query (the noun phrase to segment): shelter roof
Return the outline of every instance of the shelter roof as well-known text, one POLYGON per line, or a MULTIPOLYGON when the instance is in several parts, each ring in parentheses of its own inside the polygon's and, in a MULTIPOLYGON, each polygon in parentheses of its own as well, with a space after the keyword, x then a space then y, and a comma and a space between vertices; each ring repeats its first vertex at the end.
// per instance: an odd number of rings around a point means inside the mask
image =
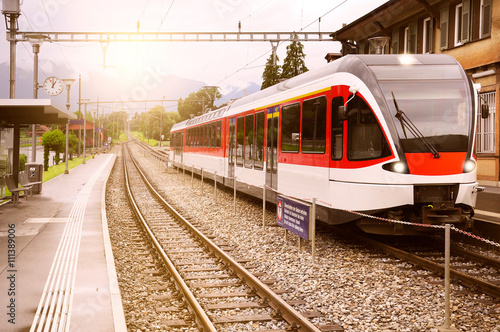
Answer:
POLYGON ((3 122, 7 124, 31 124, 35 123, 40 124, 65 124, 70 119, 76 119, 76 115, 57 104, 50 99, 0 99, 0 122, 3 122))

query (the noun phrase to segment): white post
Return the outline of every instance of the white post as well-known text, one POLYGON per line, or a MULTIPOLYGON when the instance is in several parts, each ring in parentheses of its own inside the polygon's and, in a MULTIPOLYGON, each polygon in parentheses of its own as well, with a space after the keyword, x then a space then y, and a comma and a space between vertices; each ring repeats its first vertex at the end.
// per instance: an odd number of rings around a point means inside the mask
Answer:
POLYGON ((445 227, 445 319, 444 326, 438 327, 438 331, 448 332, 455 331, 459 331, 453 327, 450 327, 451 323, 450 322, 450 314, 451 316, 450 309, 450 232, 451 228, 450 224, 446 224, 445 227))
POLYGON ((234 194, 234 198, 233 211, 236 216, 236 178, 234 175, 233 180, 234 194))
POLYGON ((203 172, 203 168, 201 168, 201 193, 203 197, 203 188, 204 190, 203 181, 204 174, 203 172))
POLYGON ((316 257, 315 248, 315 230, 316 210, 316 198, 313 198, 312 203, 312 207, 310 225, 310 236, 312 243, 312 255, 313 263, 315 260, 315 255, 316 257))
POLYGON ((214 175, 214 202, 218 201, 217 200, 217 173, 215 170, 214 175))
POLYGON ((265 232, 266 224, 266 191, 266 185, 264 182, 263 191, 263 229, 265 232))

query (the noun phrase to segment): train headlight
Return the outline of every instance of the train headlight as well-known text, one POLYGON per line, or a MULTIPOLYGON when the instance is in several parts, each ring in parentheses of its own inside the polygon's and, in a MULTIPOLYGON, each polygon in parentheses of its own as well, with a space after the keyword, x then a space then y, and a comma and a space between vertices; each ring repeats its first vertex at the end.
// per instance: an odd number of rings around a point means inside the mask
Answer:
POLYGON ((386 164, 385 164, 381 167, 385 170, 391 171, 396 173, 405 174, 409 174, 407 165, 403 162, 399 161, 386 164))
POLYGON ((463 172, 466 173, 468 173, 474 171, 476 167, 476 162, 474 161, 475 160, 469 159, 464 162, 463 172))

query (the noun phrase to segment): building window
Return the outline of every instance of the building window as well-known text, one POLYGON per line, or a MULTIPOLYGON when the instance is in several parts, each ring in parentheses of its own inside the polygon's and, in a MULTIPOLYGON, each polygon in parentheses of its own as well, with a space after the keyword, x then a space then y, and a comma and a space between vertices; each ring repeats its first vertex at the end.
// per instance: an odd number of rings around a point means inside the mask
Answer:
POLYGON ((408 54, 409 52, 409 35, 410 35, 409 31, 409 27, 405 27, 404 30, 404 47, 403 52, 404 54, 408 54))
POLYGON ((490 37, 491 33, 491 4, 492 0, 481 0, 480 15, 480 38, 490 37))
POLYGON ((458 4, 455 8, 455 18, 454 39, 454 46, 459 46, 463 44, 461 42, 462 38, 462 8, 463 8, 462 4, 458 4))
POLYGON ((423 20, 423 42, 422 53, 424 54, 433 52, 432 51, 432 20, 430 17, 423 20))
POLYGON ((482 105, 486 103, 489 105, 489 115, 487 119, 482 119, 479 111, 478 117, 477 126, 477 153, 495 153, 496 149, 495 142, 495 130, 496 114, 495 110, 496 94, 495 92, 489 92, 480 94, 481 98, 479 98, 480 103, 479 108, 480 110, 482 105))

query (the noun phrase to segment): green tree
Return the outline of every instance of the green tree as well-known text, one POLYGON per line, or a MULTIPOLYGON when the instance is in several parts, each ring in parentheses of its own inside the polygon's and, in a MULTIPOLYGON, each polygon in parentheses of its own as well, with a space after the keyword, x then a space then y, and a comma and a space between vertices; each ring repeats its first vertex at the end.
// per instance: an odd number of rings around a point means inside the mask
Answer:
MULTIPOLYGON (((280 66, 276 64, 275 66, 273 63, 273 54, 271 54, 266 63, 266 65, 264 71, 262 75, 263 83, 262 82, 261 90, 262 90, 268 87, 276 84, 279 82, 281 75, 281 70, 280 66)), ((279 60, 277 56, 276 57, 276 62, 279 60)))
POLYGON ((191 114, 195 115, 201 115, 205 111, 214 107, 214 103, 217 99, 221 98, 221 95, 217 88, 218 87, 205 87, 195 92, 190 93, 186 99, 179 99, 178 106, 178 112, 180 116, 180 121, 184 120, 189 119, 191 114))
POLYGON ((287 54, 284 60, 282 68, 281 78, 288 79, 308 71, 308 69, 305 65, 305 55, 303 51, 303 46, 300 42, 294 41, 289 45, 287 47, 287 54))
POLYGON ((64 151, 65 145, 65 136, 60 129, 56 129, 45 133, 42 137, 42 143, 44 147, 44 170, 47 171, 49 166, 49 155, 50 151, 54 151, 56 155, 55 156, 55 161, 57 165, 60 160, 59 154, 64 151))
MULTIPOLYGON (((72 133, 70 133, 68 138, 69 142, 68 152, 69 156, 69 160, 71 160, 73 159, 73 155, 77 153, 78 151, 78 143, 79 143, 78 139, 76 135, 72 133)), ((65 148, 65 140, 64 142, 64 150, 65 148)))
POLYGON ((103 119, 103 126, 105 129, 108 136, 116 140, 120 137, 121 133, 125 132, 126 130, 128 119, 128 113, 125 111, 116 111, 110 114, 106 114, 103 119))

